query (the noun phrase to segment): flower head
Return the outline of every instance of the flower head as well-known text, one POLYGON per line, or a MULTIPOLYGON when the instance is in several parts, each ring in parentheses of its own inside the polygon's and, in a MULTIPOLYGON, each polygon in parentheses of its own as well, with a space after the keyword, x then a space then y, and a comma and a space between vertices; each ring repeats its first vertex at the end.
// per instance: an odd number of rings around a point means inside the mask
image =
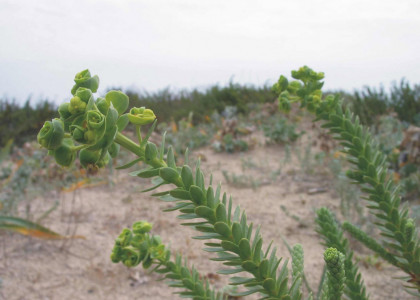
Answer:
POLYGON ((130 122, 136 125, 146 125, 152 123, 156 118, 155 114, 154 113, 151 109, 146 109, 145 107, 141 107, 139 108, 133 107, 130 111, 128 115, 128 118, 130 122))

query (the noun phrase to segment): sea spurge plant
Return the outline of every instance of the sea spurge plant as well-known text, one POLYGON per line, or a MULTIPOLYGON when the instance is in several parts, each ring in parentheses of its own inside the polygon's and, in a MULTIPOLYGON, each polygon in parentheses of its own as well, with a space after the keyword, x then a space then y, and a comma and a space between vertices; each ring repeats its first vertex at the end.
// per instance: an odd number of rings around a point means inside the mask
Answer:
POLYGON ((111 260, 115 263, 121 262, 128 267, 134 267, 142 263, 143 268, 147 269, 153 266, 156 273, 162 274, 163 278, 168 280, 168 285, 172 287, 181 288, 185 290, 177 293, 181 296, 199 300, 218 300, 227 299, 227 295, 211 288, 207 280, 203 280, 195 268, 189 268, 187 264, 187 260, 183 259, 178 253, 173 261, 171 258, 171 251, 162 242, 159 236, 153 235, 149 233, 153 226, 147 222, 141 221, 133 224, 132 229, 125 228, 116 240, 111 256, 111 260))
POLYGON ((349 246, 349 241, 344 237, 343 232, 334 215, 326 208, 322 208, 316 211, 317 215, 316 220, 317 226, 316 230, 321 236, 324 241, 323 245, 329 248, 334 248, 344 255, 344 264, 346 279, 344 292, 349 299, 358 300, 368 299, 366 293, 366 289, 362 280, 356 264, 353 261, 353 252, 349 246))
MULTIPOLYGON (((270 244, 264 248, 260 227, 248 222, 246 213, 233 204, 232 198, 222 192, 220 185, 214 186, 212 176, 207 180, 198 160, 194 168, 189 163, 187 150, 185 154, 185 165, 177 165, 172 147, 165 148, 165 133, 159 147, 149 141, 157 121, 154 112, 144 107, 132 109, 126 114, 129 98, 121 91, 110 91, 102 98, 95 100, 92 93, 96 91, 99 80, 86 70, 76 75, 76 84, 71 93, 84 102, 88 98, 85 109, 70 109, 72 102, 59 107, 60 119, 64 125, 64 137, 61 142, 50 143, 55 146, 50 152, 62 166, 72 163, 78 151, 81 165, 92 171, 104 166, 111 156, 115 157, 122 147, 135 154, 138 158, 117 169, 131 168, 141 162, 147 167, 129 173, 134 177, 151 178, 154 185, 142 192, 151 191, 163 186, 168 188, 152 195, 174 204, 167 211, 179 211, 178 218, 185 221, 182 225, 191 227, 200 234, 192 238, 205 241, 204 251, 214 253, 212 260, 221 262, 226 268, 219 270, 220 275, 240 274, 230 278, 230 284, 246 290, 234 294, 240 297, 257 293, 264 299, 303 299, 302 283, 305 279, 303 271, 303 249, 299 244, 292 248, 292 275, 288 270, 288 260, 276 256, 277 249, 270 244), (138 141, 131 140, 121 132, 130 121, 135 127, 138 141), (149 127, 145 136, 140 130, 143 125, 149 127)), ((293 102, 298 102, 316 115, 317 120, 324 120, 324 124, 337 139, 341 140, 350 162, 356 166, 348 175, 362 186, 367 195, 371 211, 378 219, 378 225, 385 239, 382 246, 383 256, 389 255, 395 258, 395 264, 410 276, 408 283, 418 289, 420 285, 420 252, 417 233, 412 220, 408 218, 408 209, 399 209, 400 198, 386 172, 385 157, 372 145, 370 136, 348 110, 343 112, 338 96, 322 97, 323 74, 304 67, 291 73, 296 80, 290 82, 282 75, 274 88, 279 94, 280 107, 289 110, 293 102)), ((149 234, 151 227, 146 221, 133 224, 133 230, 125 229, 117 239, 111 257, 112 261, 133 267, 141 263, 146 269, 155 264, 154 270, 173 280, 168 285, 187 289, 180 295, 196 299, 220 299, 222 294, 213 292, 200 278, 194 268, 189 270, 178 255, 173 263, 170 259, 170 252, 157 237, 149 234)), ((362 280, 352 259, 353 255, 339 225, 328 210, 320 209, 317 220, 318 232, 323 236, 327 250, 324 257, 327 265, 327 279, 323 285, 322 294, 313 295, 325 299, 341 299, 343 291, 349 299, 367 299, 362 280)), ((355 235, 363 243, 371 243, 356 228, 346 225, 344 229, 355 235)), ((313 296, 309 292, 308 299, 313 296)))
MULTIPOLYGON (((359 119, 352 114, 349 109, 343 109, 339 96, 330 95, 321 100, 320 95, 320 90, 323 84, 320 80, 323 78, 323 74, 314 72, 308 66, 291 73, 293 77, 302 81, 301 87, 292 92, 288 89, 291 84, 285 85, 285 79, 281 78, 274 88, 279 94, 280 107, 288 109, 294 101, 300 103, 301 107, 307 107, 309 111, 315 114, 317 120, 324 121, 323 127, 328 129, 333 137, 341 142, 348 160, 354 167, 347 172, 347 176, 360 186, 365 194, 364 199, 368 201, 371 214, 377 218, 375 223, 381 232, 381 256, 394 257, 395 265, 408 274, 407 282, 410 287, 420 291, 420 249, 418 233, 414 225, 413 220, 408 217, 408 207, 400 207, 401 198, 398 193, 398 189, 388 172, 387 164, 385 155, 379 151, 369 132, 360 123, 359 119)), ((363 231, 357 231, 355 237, 371 249, 380 249, 372 241, 363 231)), ((356 231, 354 227, 346 226, 349 232, 354 234, 356 231)))
POLYGON ((152 228, 151 224, 143 221, 133 223, 133 230, 125 229, 122 232, 116 240, 111 256, 111 260, 116 263, 121 262, 127 266, 131 267, 136 266, 141 263, 143 263, 143 267, 147 268, 150 267, 154 259, 158 261, 164 261, 168 260, 169 251, 165 249, 164 245, 162 244, 159 236, 150 236, 148 233, 152 228))
POLYGON ((109 157, 117 155, 119 148, 114 142, 118 131, 122 131, 128 122, 127 115, 123 114, 128 106, 128 97, 120 91, 111 91, 106 94, 104 98, 99 98, 95 100, 93 94, 98 89, 99 79, 96 75, 91 77, 89 70, 84 70, 76 75, 75 80, 76 83, 72 90, 73 96, 70 101, 59 106, 60 119, 56 119, 46 122, 38 135, 38 141, 42 147, 47 148, 61 166, 70 166, 76 158, 80 150, 79 158, 82 166, 93 172, 103 167, 109 162, 109 157))
POLYGON ((344 255, 334 248, 328 248, 324 253, 324 259, 326 263, 327 269, 327 281, 325 281, 326 291, 324 288, 324 293, 322 296, 323 299, 333 300, 337 300, 341 299, 342 294, 344 286, 345 276, 344 259, 344 255))

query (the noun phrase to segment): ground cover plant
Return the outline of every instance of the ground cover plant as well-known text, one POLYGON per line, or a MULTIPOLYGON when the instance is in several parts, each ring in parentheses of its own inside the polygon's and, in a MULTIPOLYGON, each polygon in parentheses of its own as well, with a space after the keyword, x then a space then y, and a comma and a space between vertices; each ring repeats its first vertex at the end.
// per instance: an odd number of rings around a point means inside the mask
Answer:
POLYGON ((303 133, 296 133, 294 124, 289 124, 287 120, 278 116, 274 116, 269 119, 269 121, 262 125, 263 131, 268 143, 289 143, 294 141, 303 133))
POLYGON ((176 156, 183 155, 187 149, 196 149, 209 144, 214 133, 217 125, 209 119, 207 122, 194 125, 193 122, 193 113, 192 111, 188 114, 188 118, 181 119, 177 123, 173 120, 167 123, 163 122, 159 124, 157 129, 162 133, 166 133, 166 138, 167 144, 172 146, 176 156))
MULTIPOLYGON (((243 276, 231 276, 231 284, 246 289, 242 292, 230 293, 240 297, 256 293, 264 299, 302 299, 305 286, 307 298, 328 299, 369 299, 343 230, 348 231, 351 235, 388 262, 408 274, 403 280, 408 292, 418 296, 420 285, 420 249, 417 230, 407 208, 400 206, 399 191, 388 174, 386 157, 373 142, 370 134, 348 110, 343 111, 340 98, 332 95, 323 97, 321 92, 323 75, 305 67, 291 73, 294 80, 290 82, 282 75, 273 89, 279 94, 280 109, 289 110, 293 101, 312 112, 342 145, 347 159, 354 167, 346 173, 348 177, 361 186, 369 211, 376 219, 376 226, 383 238, 379 243, 348 221, 340 225, 328 209, 322 208, 317 211, 317 230, 324 240, 325 249, 326 274, 317 293, 306 288, 303 266, 303 248, 298 244, 291 247, 292 273, 288 274, 288 260, 276 257, 276 248, 269 246, 264 249, 259 227, 247 222, 246 213, 233 205, 233 200, 221 191, 221 186, 213 184, 212 177, 206 179, 198 161, 194 169, 189 163, 188 150, 186 153, 183 166, 177 166, 172 148, 165 151, 165 134, 159 148, 149 140, 157 122, 153 111, 143 107, 134 107, 126 114, 129 103, 127 95, 118 91, 110 91, 102 98, 94 99, 93 93, 97 91, 99 80, 86 70, 77 74, 72 92, 74 96, 69 103, 62 104, 59 109, 60 118, 45 123, 38 136, 39 143, 46 148, 61 166, 70 166, 78 156, 80 162, 90 173, 94 173, 107 164, 110 158, 118 155, 119 147, 123 147, 139 157, 119 169, 128 168, 142 162, 149 167, 130 173, 141 178, 152 178, 153 186, 144 192, 170 186, 169 190, 157 192, 153 195, 174 204, 168 211, 179 211, 179 218, 185 220, 183 225, 191 227, 202 234, 194 238, 206 241, 204 250, 216 254, 212 259, 223 263, 227 267, 218 273, 229 275, 239 273, 243 276), (135 125, 138 142, 129 139, 122 132, 129 121, 135 125), (150 126, 147 135, 141 133, 141 126, 150 126), (242 273, 249 273, 247 278, 242 273)), ((124 229, 116 240, 111 256, 112 261, 132 267, 142 264, 145 269, 151 267, 169 281, 168 285, 182 289, 181 296, 197 299, 224 299, 227 294, 214 290, 179 254, 172 258, 170 249, 158 238, 150 233, 151 225, 144 220, 133 224, 132 229, 124 229)))
MULTIPOLYGON (((30 219, 34 216, 31 210, 31 200, 45 193, 46 190, 53 191, 59 191, 69 187, 79 181, 86 179, 85 172, 74 166, 70 169, 64 170, 56 164, 53 158, 47 156, 45 149, 40 149, 36 143, 27 143, 20 149, 15 149, 12 155, 10 154, 13 143, 11 139, 7 145, 1 149, 2 155, 0 155, 0 216, 18 216, 30 219), (18 209, 24 202, 25 212, 19 214, 18 209)), ((58 203, 52 206, 57 207, 58 203)))

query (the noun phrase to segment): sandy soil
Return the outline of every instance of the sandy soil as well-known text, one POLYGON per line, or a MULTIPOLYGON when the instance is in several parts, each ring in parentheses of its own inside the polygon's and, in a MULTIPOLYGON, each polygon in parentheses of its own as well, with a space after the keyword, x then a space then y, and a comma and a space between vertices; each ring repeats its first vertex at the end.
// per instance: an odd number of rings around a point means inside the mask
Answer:
MULTIPOLYGON (((43 213, 59 196, 60 206, 42 223, 53 230, 65 234, 84 235, 86 239, 46 241, 9 233, 0 233, 0 277, 2 281, 0 297, 11 300, 42 299, 179 299, 163 282, 156 282, 157 275, 147 273, 140 267, 129 269, 120 264, 112 264, 109 257, 115 239, 122 229, 139 220, 146 220, 154 224, 153 233, 160 235, 165 243, 170 243, 173 250, 181 253, 217 286, 221 288, 226 282, 225 276, 214 274, 222 265, 208 260, 211 255, 201 250, 203 243, 190 238, 195 234, 191 229, 178 225, 182 222, 176 218, 177 212, 164 213, 160 211, 170 205, 160 200, 139 192, 143 188, 150 186, 150 180, 130 177, 120 171, 113 187, 103 186, 55 195, 50 193, 43 198, 32 200, 32 209, 43 213)), ((340 201, 331 189, 328 177, 317 174, 313 175, 303 174, 298 166, 291 164, 281 166, 285 156, 283 146, 257 146, 252 150, 243 154, 215 153, 207 147, 195 153, 203 158, 202 166, 208 176, 212 171, 215 181, 222 181, 223 190, 232 195, 235 204, 241 206, 247 213, 249 221, 262 226, 261 232, 264 238, 264 249, 272 239, 278 248, 278 255, 288 258, 289 254, 281 239, 283 237, 291 244, 302 243, 305 253, 305 271, 310 287, 316 291, 323 265, 323 248, 320 244, 320 239, 314 231, 314 210, 325 205, 338 213, 340 201), (234 184, 227 184, 222 172, 228 169, 230 173, 251 175, 258 183, 253 186, 238 187, 234 184), (327 188, 325 193, 308 194, 310 188, 327 188), (297 216, 299 220, 286 215, 281 205, 286 208, 289 214, 297 216)), ((385 263, 376 265, 360 262, 360 269, 372 299, 413 299, 402 290, 402 282, 390 278, 402 275, 385 263)), ((369 251, 355 244, 356 254, 362 258, 371 255, 369 251)))

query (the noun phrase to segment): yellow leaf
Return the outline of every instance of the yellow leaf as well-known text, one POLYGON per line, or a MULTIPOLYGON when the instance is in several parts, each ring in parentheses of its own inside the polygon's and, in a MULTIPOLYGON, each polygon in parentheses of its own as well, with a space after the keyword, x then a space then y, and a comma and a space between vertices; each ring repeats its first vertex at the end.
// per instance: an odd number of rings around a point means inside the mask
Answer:
POLYGON ((97 182, 91 183, 91 179, 87 178, 73 184, 69 187, 65 188, 62 188, 62 191, 65 192, 72 192, 78 189, 85 188, 93 187, 102 185, 107 183, 107 181, 106 180, 97 182))
POLYGON ((84 179, 75 183, 71 185, 69 186, 71 187, 66 187, 62 188, 62 191, 66 192, 70 192, 74 191, 83 187, 83 185, 84 185, 89 182, 89 179, 87 178, 84 179))
POLYGON ((47 228, 40 225, 24 219, 14 217, 0 216, 0 229, 12 231, 19 233, 23 235, 44 239, 71 239, 80 238, 85 239, 85 237, 77 235, 75 236, 64 236, 52 231, 47 228))

